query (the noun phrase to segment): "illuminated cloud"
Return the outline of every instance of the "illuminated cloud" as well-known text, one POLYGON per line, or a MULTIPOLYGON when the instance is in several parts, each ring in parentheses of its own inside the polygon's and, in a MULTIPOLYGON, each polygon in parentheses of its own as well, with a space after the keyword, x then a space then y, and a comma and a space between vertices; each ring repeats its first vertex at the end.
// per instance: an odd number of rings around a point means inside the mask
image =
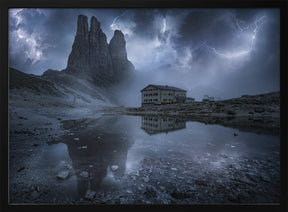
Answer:
POLYGON ((260 93, 279 90, 280 25, 278 9, 124 9, 9 9, 9 65, 29 73, 41 74, 48 69, 62 70, 66 67, 68 55, 70 53, 76 30, 77 16, 81 14, 87 15, 89 20, 93 14, 101 23, 101 28, 107 36, 107 43, 112 37, 115 29, 120 29, 125 35, 128 58, 135 66, 138 75, 142 81, 137 83, 142 85, 147 83, 173 84, 187 89, 189 95, 200 98, 205 94, 219 96, 223 98, 240 95, 244 93, 260 93))

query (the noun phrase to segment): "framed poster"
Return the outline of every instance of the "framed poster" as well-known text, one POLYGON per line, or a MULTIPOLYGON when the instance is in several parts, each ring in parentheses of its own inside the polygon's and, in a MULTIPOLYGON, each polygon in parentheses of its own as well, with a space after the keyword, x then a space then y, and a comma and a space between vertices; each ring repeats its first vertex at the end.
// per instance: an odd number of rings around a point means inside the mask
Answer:
MULTIPOLYGON (((285 136, 280 124, 280 100, 285 92, 280 84, 280 74, 287 61, 280 60, 285 52, 282 48, 283 40, 283 11, 287 12, 287 4, 277 1, 274 6, 268 2, 239 5, 234 4, 194 3, 159 2, 151 3, 144 1, 137 3, 80 2, 64 3, 36 3, 26 4, 6 3, 2 14, 7 30, 2 37, 8 42, 2 53, 7 66, 6 81, 7 112, 7 143, 2 146, 8 174, 1 179, 8 180, 4 192, 6 208, 36 205, 78 207, 87 206, 164 207, 183 207, 203 209, 230 208, 261 210, 266 207, 282 210, 288 205, 284 201, 283 185, 288 187, 281 176, 286 173, 282 167, 286 162, 284 156, 286 149, 282 141, 285 136)), ((281 106, 281 118, 284 113, 281 106)))

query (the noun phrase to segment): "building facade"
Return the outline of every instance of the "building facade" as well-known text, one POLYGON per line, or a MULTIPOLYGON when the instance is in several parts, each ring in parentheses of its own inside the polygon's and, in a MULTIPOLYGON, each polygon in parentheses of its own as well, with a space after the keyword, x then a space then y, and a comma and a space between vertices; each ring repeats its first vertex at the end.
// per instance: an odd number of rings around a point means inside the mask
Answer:
POLYGON ((182 129, 186 128, 186 124, 185 120, 182 120, 179 118, 174 117, 170 116, 161 117, 159 116, 142 116, 141 129, 142 129, 147 133, 150 135, 164 132, 167 133, 170 131, 173 131, 182 129))
POLYGON ((154 85, 150 84, 141 90, 141 99, 142 105, 155 105, 168 104, 181 102, 185 102, 186 98, 186 95, 187 91, 182 89, 170 86, 154 85))

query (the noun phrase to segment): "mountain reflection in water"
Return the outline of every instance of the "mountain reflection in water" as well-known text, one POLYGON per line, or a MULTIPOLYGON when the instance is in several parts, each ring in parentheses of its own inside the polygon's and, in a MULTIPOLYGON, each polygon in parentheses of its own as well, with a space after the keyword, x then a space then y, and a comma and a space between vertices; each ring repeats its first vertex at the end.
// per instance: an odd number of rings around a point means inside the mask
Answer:
POLYGON ((107 174, 108 170, 112 172, 115 178, 120 177, 124 175, 128 149, 131 147, 132 143, 129 137, 127 126, 117 122, 117 117, 105 119, 100 120, 96 119, 72 120, 62 121, 62 129, 69 129, 70 135, 66 136, 61 139, 61 142, 67 144, 69 156, 70 156, 77 180, 78 188, 78 193, 80 197, 84 197, 87 190, 98 190, 100 185, 107 174))
MULTIPOLYGON (((243 131, 218 125, 211 125, 193 121, 187 121, 181 117, 163 116, 144 116, 140 117, 126 116, 104 116, 98 119, 65 120, 61 122, 62 129, 67 130, 67 134, 60 138, 58 142, 66 144, 69 157, 64 161, 71 161, 73 169, 72 174, 76 180, 72 182, 73 186, 77 186, 78 194, 78 199, 86 199, 88 193, 93 191, 100 202, 110 198, 110 201, 118 201, 118 196, 128 195, 127 202, 139 201, 148 195, 145 186, 152 185, 160 192, 164 187, 168 193, 156 201, 166 201, 169 195, 175 195, 172 186, 176 185, 187 189, 193 188, 199 199, 205 198, 205 189, 194 188, 196 181, 196 187, 213 185, 219 183, 219 187, 229 194, 229 186, 235 186, 235 179, 240 181, 241 186, 247 186, 246 180, 243 184, 243 176, 252 185, 252 195, 257 194, 254 201, 262 201, 261 192, 257 186, 261 186, 267 192, 266 197, 273 190, 271 202, 277 201, 278 197, 277 193, 279 189, 279 147, 280 141, 279 136, 258 134, 243 131), (109 196, 104 198, 101 194, 109 196), (203 183, 199 184, 201 178, 203 183), (224 182, 225 186, 221 187, 224 182)), ((218 189, 208 201, 229 201, 226 196, 217 200, 218 189)), ((61 180, 62 185, 70 182, 61 180)), ((191 201, 197 202, 201 200, 194 200, 191 196, 191 201)))

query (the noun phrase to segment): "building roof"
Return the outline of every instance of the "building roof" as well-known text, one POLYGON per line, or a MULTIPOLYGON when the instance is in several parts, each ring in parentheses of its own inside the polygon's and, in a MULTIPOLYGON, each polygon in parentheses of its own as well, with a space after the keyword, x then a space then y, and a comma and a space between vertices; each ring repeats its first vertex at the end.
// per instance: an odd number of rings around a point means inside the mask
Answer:
POLYGON ((149 85, 142 89, 141 92, 147 88, 147 87, 151 86, 161 90, 168 90, 179 91, 186 92, 188 91, 175 87, 165 85, 167 86, 160 85, 156 85, 150 84, 149 85))

